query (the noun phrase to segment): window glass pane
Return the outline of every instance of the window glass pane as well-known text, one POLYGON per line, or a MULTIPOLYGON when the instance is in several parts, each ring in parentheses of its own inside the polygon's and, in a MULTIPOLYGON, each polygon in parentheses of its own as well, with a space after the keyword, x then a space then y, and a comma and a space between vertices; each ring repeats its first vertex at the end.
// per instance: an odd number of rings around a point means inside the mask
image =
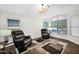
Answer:
POLYGON ((57 20, 55 21, 51 21, 51 24, 52 32, 57 32, 57 20))
POLYGON ((67 34, 67 28, 66 19, 62 19, 64 20, 58 20, 57 23, 58 33, 67 34))
POLYGON ((57 21, 51 21, 51 25, 52 29, 53 27, 57 27, 57 21))
POLYGON ((8 27, 19 27, 20 25, 20 21, 18 20, 8 19, 8 27))
POLYGON ((43 28, 48 28, 48 24, 50 23, 46 22, 43 22, 43 28))

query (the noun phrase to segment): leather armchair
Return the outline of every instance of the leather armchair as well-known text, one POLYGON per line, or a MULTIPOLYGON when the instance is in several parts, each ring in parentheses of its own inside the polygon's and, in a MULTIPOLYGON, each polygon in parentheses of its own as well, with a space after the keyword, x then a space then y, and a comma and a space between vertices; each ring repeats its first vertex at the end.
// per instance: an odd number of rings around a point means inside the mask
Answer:
POLYGON ((41 29, 41 34, 43 39, 49 39, 50 38, 50 34, 49 34, 47 29, 41 29))
POLYGON ((31 36, 25 36, 22 30, 16 30, 18 31, 13 31, 11 32, 13 39, 15 47, 18 49, 19 53, 23 52, 24 51, 31 45, 32 41, 33 40, 29 37, 31 36))

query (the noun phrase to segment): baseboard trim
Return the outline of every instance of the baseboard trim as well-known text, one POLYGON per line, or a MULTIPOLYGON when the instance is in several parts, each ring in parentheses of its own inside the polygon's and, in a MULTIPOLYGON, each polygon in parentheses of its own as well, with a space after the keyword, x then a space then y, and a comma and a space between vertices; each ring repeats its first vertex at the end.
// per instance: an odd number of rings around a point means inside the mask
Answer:
POLYGON ((72 40, 68 40, 70 41, 78 45, 79 45, 79 43, 76 42, 72 40))

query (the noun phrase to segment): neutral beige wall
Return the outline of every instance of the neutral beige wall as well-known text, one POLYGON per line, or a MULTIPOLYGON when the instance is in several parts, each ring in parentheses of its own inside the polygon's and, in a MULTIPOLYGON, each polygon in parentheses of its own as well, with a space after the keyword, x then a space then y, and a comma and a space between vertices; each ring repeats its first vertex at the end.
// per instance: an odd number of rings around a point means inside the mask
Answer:
POLYGON ((31 35, 32 38, 36 38, 41 36, 40 31, 40 30, 42 27, 42 20, 39 18, 33 18, 25 16, 22 16, 14 14, 3 12, 1 12, 0 15, 0 29, 8 29, 7 24, 7 20, 8 18, 15 19, 19 19, 21 21, 20 26, 21 24, 20 29, 22 29, 24 31, 25 35, 31 35))
POLYGON ((40 30, 42 26, 41 23, 42 25, 42 20, 38 18, 39 19, 34 19, 36 18, 32 19, 34 18, 27 20, 21 20, 22 22, 22 28, 24 31, 26 36, 27 35, 31 35, 32 38, 36 38, 41 36, 41 31, 40 30))

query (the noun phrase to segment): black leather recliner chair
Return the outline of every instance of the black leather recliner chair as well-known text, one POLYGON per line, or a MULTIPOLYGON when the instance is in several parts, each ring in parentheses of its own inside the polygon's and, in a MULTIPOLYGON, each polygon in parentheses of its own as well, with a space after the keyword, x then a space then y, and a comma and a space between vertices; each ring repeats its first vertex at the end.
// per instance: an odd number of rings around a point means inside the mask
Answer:
POLYGON ((11 32, 13 39, 15 47, 18 49, 19 53, 23 52, 23 51, 27 50, 27 48, 31 45, 32 41, 33 40, 29 37, 31 36, 25 36, 22 30, 16 30, 18 31, 13 31, 11 32))
POLYGON ((50 34, 49 34, 47 29, 41 29, 41 34, 43 39, 49 39, 50 38, 50 34))

